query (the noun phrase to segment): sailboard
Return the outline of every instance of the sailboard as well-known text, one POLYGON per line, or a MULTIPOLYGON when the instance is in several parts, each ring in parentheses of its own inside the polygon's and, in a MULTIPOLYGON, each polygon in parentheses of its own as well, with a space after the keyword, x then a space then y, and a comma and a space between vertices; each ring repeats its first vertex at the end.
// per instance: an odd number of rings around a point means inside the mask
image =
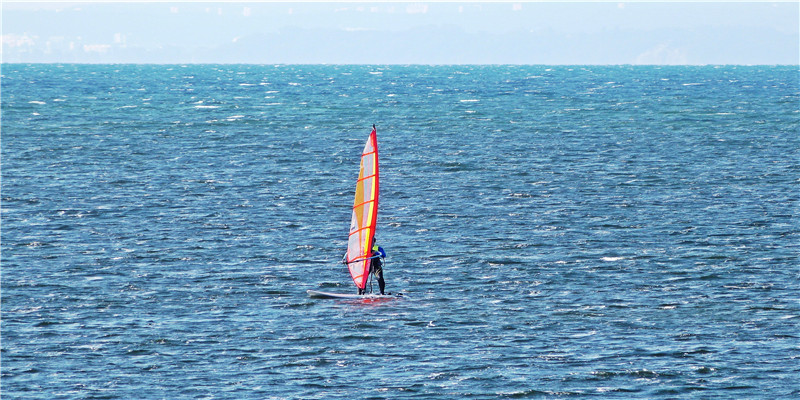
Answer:
MULTIPOLYGON (((362 151, 358 178, 356 182, 355 195, 352 210, 347 251, 343 259, 347 266, 353 282, 357 289, 364 290, 368 282, 372 260, 372 250, 377 222, 378 212, 380 182, 378 149, 376 129, 374 125, 362 151)), ((341 294, 308 290, 309 296, 316 298, 352 298, 393 297, 388 295, 367 294, 363 295, 353 294, 341 294)))
POLYGON ((394 297, 405 297, 402 293, 393 294, 389 293, 385 295, 377 294, 366 294, 362 295, 351 293, 337 293, 313 290, 307 290, 308 295, 312 298, 327 299, 382 299, 394 297))

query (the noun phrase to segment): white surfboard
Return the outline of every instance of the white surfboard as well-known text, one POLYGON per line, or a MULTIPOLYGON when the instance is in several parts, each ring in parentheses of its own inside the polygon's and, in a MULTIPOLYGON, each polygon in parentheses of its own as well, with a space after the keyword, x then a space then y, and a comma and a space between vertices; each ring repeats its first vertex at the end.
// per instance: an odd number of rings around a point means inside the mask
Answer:
POLYGON ((361 295, 350 293, 335 293, 313 290, 307 290, 308 295, 312 298, 329 299, 385 299, 390 298, 401 297, 403 294, 390 294, 386 295, 374 294, 367 294, 361 295))

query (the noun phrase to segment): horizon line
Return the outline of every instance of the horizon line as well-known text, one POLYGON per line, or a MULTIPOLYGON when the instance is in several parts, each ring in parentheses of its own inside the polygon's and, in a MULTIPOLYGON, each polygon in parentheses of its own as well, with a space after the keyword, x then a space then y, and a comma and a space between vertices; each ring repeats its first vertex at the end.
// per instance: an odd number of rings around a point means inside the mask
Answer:
POLYGON ((608 63, 604 64, 592 63, 583 64, 565 63, 286 63, 282 62, 274 63, 230 62, 178 62, 164 63, 142 62, 29 62, 6 62, 0 61, 0 65, 158 65, 171 66, 194 65, 238 65, 261 66, 635 66, 649 66, 668 67, 691 66, 740 66, 744 67, 771 66, 800 67, 800 61, 796 64, 762 64, 758 63, 752 64, 710 63, 645 64, 623 63, 608 63))

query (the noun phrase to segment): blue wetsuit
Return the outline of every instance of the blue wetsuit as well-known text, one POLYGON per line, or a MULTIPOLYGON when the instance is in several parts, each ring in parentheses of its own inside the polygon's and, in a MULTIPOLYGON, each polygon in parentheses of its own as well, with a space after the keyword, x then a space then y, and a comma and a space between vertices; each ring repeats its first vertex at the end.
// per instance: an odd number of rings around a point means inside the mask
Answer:
POLYGON ((386 257, 386 254, 382 247, 376 245, 377 249, 373 248, 373 257, 379 256, 377 258, 373 258, 371 264, 371 272, 376 276, 379 286, 380 294, 384 295, 385 286, 385 282, 383 276, 383 271, 382 269, 383 263, 382 259, 386 257))
MULTIPOLYGON (((376 278, 378 282, 380 292, 383 296, 385 289, 385 282, 383 276, 383 272, 382 268, 383 264, 382 259, 386 257, 386 253, 382 247, 378 246, 373 246, 372 258, 370 264, 370 271, 376 278)), ((366 288, 364 289, 359 289, 359 294, 363 294, 366 293, 366 288)))

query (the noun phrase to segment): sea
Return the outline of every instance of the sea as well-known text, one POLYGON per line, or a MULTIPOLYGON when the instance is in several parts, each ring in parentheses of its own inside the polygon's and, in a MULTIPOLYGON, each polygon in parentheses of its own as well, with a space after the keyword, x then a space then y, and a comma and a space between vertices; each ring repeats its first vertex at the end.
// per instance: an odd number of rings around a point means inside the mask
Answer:
POLYGON ((0 73, 2 116, 2 214, 0 395, 8 399, 799 399, 800 392, 800 70, 795 66, 263 65, 127 65, 3 64, 0 73), (381 180, 377 240, 387 253, 384 274, 389 292, 404 296, 369 300, 310 299, 307 289, 355 294, 354 284, 341 260, 346 247, 360 155, 374 123, 377 129, 381 180))

